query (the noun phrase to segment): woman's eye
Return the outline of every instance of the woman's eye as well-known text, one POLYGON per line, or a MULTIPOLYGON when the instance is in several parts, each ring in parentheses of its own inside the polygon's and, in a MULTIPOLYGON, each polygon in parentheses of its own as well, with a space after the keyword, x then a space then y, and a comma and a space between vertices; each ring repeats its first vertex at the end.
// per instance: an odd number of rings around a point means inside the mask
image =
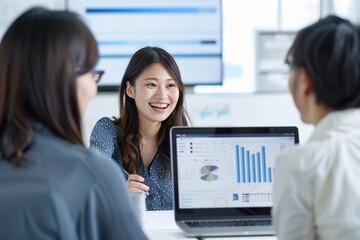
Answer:
POLYGON ((176 87, 176 84, 169 84, 168 86, 169 88, 173 88, 176 87))
POLYGON ((152 87, 156 87, 156 84, 154 83, 148 83, 147 86, 152 87))

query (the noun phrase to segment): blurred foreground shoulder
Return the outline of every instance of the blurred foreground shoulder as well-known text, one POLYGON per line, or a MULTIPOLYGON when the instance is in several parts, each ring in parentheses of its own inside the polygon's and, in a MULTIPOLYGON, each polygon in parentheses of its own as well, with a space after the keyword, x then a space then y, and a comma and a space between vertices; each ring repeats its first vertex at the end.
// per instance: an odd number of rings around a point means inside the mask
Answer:
POLYGON ((85 215, 93 215, 97 216, 87 227, 83 229, 85 232, 89 232, 89 237, 93 232, 95 228, 101 239, 147 239, 141 228, 132 208, 129 196, 122 173, 115 162, 107 160, 105 156, 95 151, 87 150, 87 159, 83 161, 85 167, 94 180, 94 185, 88 194, 88 197, 86 203, 85 215), (113 227, 115 222, 118 227, 113 227))

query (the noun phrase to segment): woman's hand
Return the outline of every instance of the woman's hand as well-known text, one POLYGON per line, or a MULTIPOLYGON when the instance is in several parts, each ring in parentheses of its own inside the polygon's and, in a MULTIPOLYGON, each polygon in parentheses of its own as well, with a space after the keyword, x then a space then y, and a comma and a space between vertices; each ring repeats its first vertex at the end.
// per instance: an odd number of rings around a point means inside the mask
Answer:
POLYGON ((144 178, 139 175, 134 174, 130 174, 128 177, 127 183, 128 187, 131 192, 146 192, 146 194, 149 190, 149 188, 147 185, 143 184, 144 180, 144 178))

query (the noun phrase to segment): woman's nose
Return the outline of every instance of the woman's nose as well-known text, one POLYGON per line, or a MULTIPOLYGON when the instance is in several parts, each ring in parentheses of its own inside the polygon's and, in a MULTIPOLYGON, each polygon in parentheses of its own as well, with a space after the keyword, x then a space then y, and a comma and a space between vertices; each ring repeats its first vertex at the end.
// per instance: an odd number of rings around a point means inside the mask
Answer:
POLYGON ((164 87, 160 86, 157 91, 157 96, 160 98, 166 98, 167 94, 167 92, 166 87, 164 87))

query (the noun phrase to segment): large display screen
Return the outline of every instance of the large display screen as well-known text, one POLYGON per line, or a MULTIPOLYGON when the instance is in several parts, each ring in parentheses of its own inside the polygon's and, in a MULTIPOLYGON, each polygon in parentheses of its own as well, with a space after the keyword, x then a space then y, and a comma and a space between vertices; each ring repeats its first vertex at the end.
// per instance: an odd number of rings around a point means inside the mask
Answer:
POLYGON ((98 42, 100 53, 100 60, 97 68, 105 70, 105 74, 98 86, 100 90, 116 90, 120 84, 123 75, 132 54, 139 49, 146 46, 155 46, 163 48, 173 56, 179 66, 184 84, 188 86, 222 83, 222 43, 221 0, 105 0, 101 1, 89 0, 67 0, 67 8, 78 13, 85 21, 92 30, 98 42))

